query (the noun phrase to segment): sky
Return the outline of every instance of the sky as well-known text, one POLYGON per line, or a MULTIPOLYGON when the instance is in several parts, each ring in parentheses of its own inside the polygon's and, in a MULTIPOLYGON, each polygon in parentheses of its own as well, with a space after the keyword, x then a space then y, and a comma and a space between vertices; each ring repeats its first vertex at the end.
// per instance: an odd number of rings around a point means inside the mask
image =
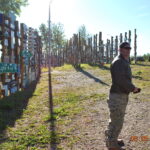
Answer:
MULTIPOLYGON (((134 29, 137 29, 137 54, 142 55, 150 52, 150 0, 52 0, 51 5, 51 22, 56 23, 61 22, 64 26, 65 34, 68 39, 74 34, 72 33, 77 33, 79 27, 84 24, 89 34, 97 34, 101 31, 103 35, 104 43, 106 40, 106 38, 110 38, 112 36, 120 35, 120 33, 125 33, 131 30, 132 39, 131 44, 133 48, 134 41, 134 29)), ((23 7, 21 15, 17 18, 21 23, 25 23, 28 27, 39 28, 40 24, 43 23, 47 24, 48 20, 49 8, 49 4, 50 0, 28 0, 30 4, 26 7, 23 7)), ((131 51, 131 55, 135 54, 134 53, 133 49, 131 51)))

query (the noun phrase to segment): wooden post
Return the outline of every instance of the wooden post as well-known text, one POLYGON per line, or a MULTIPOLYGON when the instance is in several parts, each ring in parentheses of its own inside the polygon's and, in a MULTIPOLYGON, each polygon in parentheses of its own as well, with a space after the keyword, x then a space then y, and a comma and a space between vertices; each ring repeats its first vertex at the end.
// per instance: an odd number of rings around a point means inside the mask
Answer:
MULTIPOLYGON (((10 29, 11 22, 10 18, 4 15, 3 14, 2 30, 4 37, 3 35, 2 44, 2 62, 6 63, 10 63, 11 57, 11 27, 10 29)), ((10 82, 12 77, 11 75, 13 74, 6 73, 2 73, 1 78, 2 78, 2 82, 3 88, 5 85, 8 90, 8 82, 10 82)), ((4 93, 7 91, 5 90, 4 89, 3 96, 5 96, 9 94, 10 93, 4 93)))
POLYGON ((119 55, 118 54, 118 36, 116 36, 115 41, 115 56, 119 55))
POLYGON ((94 48, 93 51, 93 57, 94 55, 93 63, 96 64, 96 43, 95 45, 96 41, 96 35, 94 35, 93 41, 94 39, 93 44, 94 44, 93 47, 94 48))
MULTIPOLYGON (((5 51, 4 40, 4 36, 2 36, 4 33, 4 26, 5 18, 3 14, 0 14, 1 20, 0 29, 1 35, 0 40, 1 38, 1 49, 2 47, 1 52, 2 50, 1 54, 1 58, 0 58, 2 63, 3 62, 4 62, 5 51)), ((0 73, 0 98, 4 97, 4 93, 5 94, 3 89, 3 85, 5 82, 5 74, 4 73, 0 73)))
POLYGON ((123 41, 123 37, 121 32, 120 34, 120 43, 124 42, 123 41))
POLYGON ((101 44, 102 48, 101 49, 101 55, 102 57, 101 58, 103 59, 101 60, 103 64, 104 62, 104 44, 102 40, 101 44))
POLYGON ((128 39, 128 41, 131 45, 131 30, 129 30, 128 36, 129 34, 128 39))
MULTIPOLYGON (((25 64, 25 60, 21 55, 21 64, 20 62, 21 70, 21 86, 22 90, 25 88, 26 84, 26 79, 28 70, 27 69, 25 64)), ((21 45, 20 52, 22 53, 24 49, 25 51, 27 48, 27 36, 26 25, 22 23, 21 26, 21 45)))
POLYGON ((136 28, 134 31, 134 53, 135 65, 137 62, 137 58, 136 60, 137 54, 137 37, 136 28))
POLYGON ((98 58, 101 60, 99 60, 101 64, 104 60, 104 47, 102 39, 102 32, 99 32, 99 51, 100 57, 98 58))
POLYGON ((110 61, 114 60, 113 59, 113 48, 114 42, 113 41, 113 37, 111 35, 111 42, 110 55, 110 61))
MULTIPOLYGON (((18 66, 19 71, 20 69, 20 56, 19 58, 20 54, 20 45, 19 41, 21 36, 20 33, 19 26, 19 22, 17 21, 15 21, 15 62, 18 66)), ((20 88, 21 81, 20 78, 18 74, 19 72, 15 74, 15 76, 18 86, 18 91, 20 88)))
POLYGON ((92 65, 93 61, 93 43, 92 45, 93 41, 93 40, 92 36, 90 40, 91 52, 90 62, 92 65))
POLYGON ((128 39, 127 38, 127 32, 125 32, 124 42, 125 41, 126 43, 128 39))
MULTIPOLYGON (((131 31, 129 29, 128 36, 128 41, 131 46, 131 31)), ((131 64, 131 60, 129 55, 129 61, 131 64)))
POLYGON ((81 51, 81 36, 80 31, 78 37, 79 35, 78 40, 79 45, 78 43, 79 47, 78 49, 79 59, 79 66, 81 63, 81 56, 82 58, 81 51))
POLYGON ((95 59, 96 57, 95 61, 96 60, 95 64, 97 64, 98 60, 99 62, 98 57, 97 44, 97 33, 95 36, 95 56, 96 54, 95 59))
POLYGON ((110 40, 107 39, 106 50, 106 62, 109 63, 110 63, 109 59, 110 60, 109 58, 110 48, 110 40))

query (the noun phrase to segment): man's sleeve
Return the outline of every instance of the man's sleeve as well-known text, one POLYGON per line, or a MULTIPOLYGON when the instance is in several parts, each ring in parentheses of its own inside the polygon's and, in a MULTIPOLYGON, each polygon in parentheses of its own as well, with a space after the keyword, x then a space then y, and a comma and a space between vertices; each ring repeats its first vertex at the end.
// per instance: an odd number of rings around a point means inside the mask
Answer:
POLYGON ((117 63, 116 61, 112 67, 112 71, 114 76, 115 82, 120 87, 124 89, 128 92, 132 92, 133 91, 135 87, 132 83, 130 76, 130 75, 127 68, 124 63, 117 61, 117 63))

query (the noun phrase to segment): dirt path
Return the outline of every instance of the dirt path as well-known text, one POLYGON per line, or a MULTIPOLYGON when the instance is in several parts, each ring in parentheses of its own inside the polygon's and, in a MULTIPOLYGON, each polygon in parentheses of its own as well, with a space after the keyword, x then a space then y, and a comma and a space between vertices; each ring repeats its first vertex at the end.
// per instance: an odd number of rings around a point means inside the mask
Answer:
MULTIPOLYGON (((85 109, 78 115, 73 118, 71 122, 65 126, 61 126, 61 131, 66 132, 70 127, 71 131, 67 138, 61 140, 59 145, 65 150, 106 150, 104 139, 104 131, 108 123, 109 113, 106 101, 107 97, 104 99, 98 99, 95 101, 87 100, 84 104, 85 109), (69 140, 72 139, 72 141, 69 140)), ((142 93, 137 95, 131 94, 130 96, 130 100, 128 104, 125 119, 124 126, 120 136, 120 138, 123 138, 127 147, 127 150, 131 148, 134 150, 150 150, 150 142, 140 138, 149 138, 148 140, 150 140, 150 111, 149 113, 150 103, 150 93, 147 92, 147 95, 142 95, 142 93), (137 142, 136 140, 130 141, 133 136, 137 138, 137 142)), ((56 75, 55 79, 59 81, 59 82, 64 84, 53 85, 53 88, 58 90, 62 88, 71 87, 77 88, 86 86, 88 90, 85 94, 100 93, 108 94, 111 82, 110 75, 107 71, 109 70, 100 71, 102 70, 91 70, 69 71, 59 71, 52 73, 56 75)), ((146 88, 143 90, 148 91, 146 88)), ((60 127, 57 128, 60 130, 60 127)))
MULTIPOLYGON (((0 150, 106 150, 104 139, 104 131, 108 123, 109 113, 107 103, 107 99, 111 83, 109 68, 106 66, 105 68, 93 67, 87 65, 82 69, 73 69, 71 65, 69 66, 63 66, 52 71, 52 79, 54 110, 53 120, 50 114, 48 92, 48 79, 47 72, 42 74, 39 83, 33 87, 35 88, 30 87, 30 89, 20 92, 13 97, 9 97, 9 101, 2 100, 0 107, 3 108, 0 113, 1 128, 2 132, 0 135, 0 150), (3 114, 7 114, 4 117, 3 114)), ((150 73, 149 66, 140 66, 137 65, 133 66, 134 76, 133 82, 137 85, 142 88, 142 92, 139 94, 131 94, 126 113, 123 129, 119 138, 123 138, 127 147, 127 150, 133 149, 134 150, 150 150, 150 110, 149 112, 150 104, 150 79, 149 81, 150 73), (133 141, 129 140, 133 137, 133 141), (139 72, 141 76, 139 78, 139 72)))

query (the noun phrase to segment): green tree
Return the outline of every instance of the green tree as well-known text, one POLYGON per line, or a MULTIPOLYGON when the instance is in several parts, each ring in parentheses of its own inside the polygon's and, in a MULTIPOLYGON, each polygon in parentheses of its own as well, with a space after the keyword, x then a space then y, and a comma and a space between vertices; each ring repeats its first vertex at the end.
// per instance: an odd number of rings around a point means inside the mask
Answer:
POLYGON ((43 48, 46 50, 47 50, 48 44, 48 29, 45 24, 42 23, 39 28, 39 30, 41 34, 41 39, 43 44, 43 48))
POLYGON ((5 14, 8 15, 9 13, 10 12, 11 12, 17 15, 20 15, 22 5, 23 6, 27 6, 28 4, 28 0, 0 0, 0 12, 5 14))
POLYGON ((150 53, 148 53, 146 54, 143 55, 145 61, 150 61, 150 53))
MULTIPOLYGON (((52 24, 51 29, 51 40, 52 50, 59 50, 57 49, 64 46, 66 41, 65 38, 64 29, 62 24, 60 23, 56 23, 58 24, 52 24)), ((48 44, 48 28, 45 24, 41 24, 39 28, 41 35, 44 47, 47 48, 48 44)))
POLYGON ((90 35, 87 33, 87 30, 85 25, 84 24, 80 26, 78 30, 79 33, 80 31, 80 36, 82 41, 84 41, 88 39, 90 35))
POLYGON ((63 47, 65 43, 66 40, 65 39, 64 29, 63 24, 59 23, 55 24, 52 24, 52 31, 51 29, 52 35, 52 43, 54 48, 61 47, 63 47))

